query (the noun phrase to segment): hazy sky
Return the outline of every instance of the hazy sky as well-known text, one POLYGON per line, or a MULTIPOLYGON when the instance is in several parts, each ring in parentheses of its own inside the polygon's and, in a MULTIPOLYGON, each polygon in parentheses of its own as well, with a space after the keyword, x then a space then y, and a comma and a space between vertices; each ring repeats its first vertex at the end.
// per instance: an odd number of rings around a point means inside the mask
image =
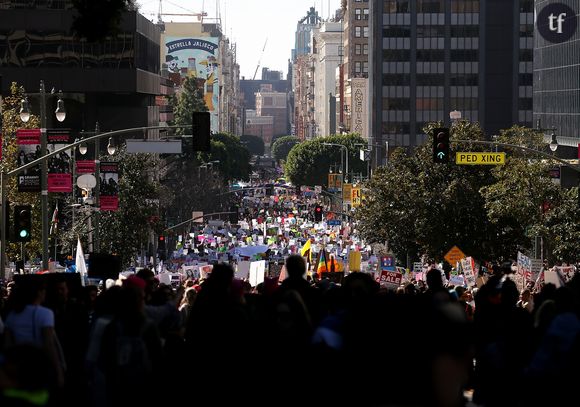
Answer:
MULTIPOLYGON (((203 10, 209 14, 206 18, 215 18, 217 5, 219 5, 223 32, 237 45, 237 60, 240 66, 241 76, 251 79, 261 58, 260 68, 255 79, 260 79, 262 66, 287 73, 287 62, 291 55, 291 51, 294 47, 294 36, 298 20, 305 16, 310 6, 315 6, 320 15, 325 19, 334 15, 336 10, 340 7, 340 0, 170 0, 162 0, 163 13, 198 13, 203 10), (266 38, 267 43, 262 58, 261 56, 266 38)), ((141 7, 141 13, 150 20, 156 21, 159 7, 159 0, 137 0, 141 7)), ((164 21, 197 21, 196 17, 163 16, 164 21)))

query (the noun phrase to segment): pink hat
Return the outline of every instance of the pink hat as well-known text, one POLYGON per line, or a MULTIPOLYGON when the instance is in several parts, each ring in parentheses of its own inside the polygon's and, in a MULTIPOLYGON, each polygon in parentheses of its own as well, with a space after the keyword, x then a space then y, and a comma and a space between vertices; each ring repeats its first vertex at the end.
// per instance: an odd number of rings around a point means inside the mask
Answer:
POLYGON ((141 278, 134 275, 132 275, 128 277, 123 281, 123 287, 132 287, 136 288, 145 289, 146 287, 146 281, 141 278))

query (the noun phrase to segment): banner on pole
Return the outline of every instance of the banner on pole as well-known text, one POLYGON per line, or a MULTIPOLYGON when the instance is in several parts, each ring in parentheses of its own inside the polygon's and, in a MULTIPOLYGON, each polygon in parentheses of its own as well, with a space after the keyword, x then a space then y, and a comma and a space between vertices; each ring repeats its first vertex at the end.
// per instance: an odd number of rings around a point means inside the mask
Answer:
MULTIPOLYGON (((68 193, 72 192, 72 177, 70 169, 70 150, 67 152, 66 150, 50 158, 48 164, 48 192, 53 192, 68 193)), ((71 143, 70 129, 47 129, 47 150, 49 154, 71 143)))
MULTIPOLYGON (((36 128, 37 129, 18 129, 17 132, 18 157, 17 166, 20 167, 33 161, 41 157, 41 147, 40 140, 41 134, 40 129, 36 128)), ((17 181, 18 192, 40 192, 41 186, 41 171, 40 166, 36 166, 33 168, 29 168, 19 175, 17 181)))
POLYGON ((100 162, 100 210, 107 211, 114 211, 118 210, 119 177, 118 168, 118 162, 100 162))

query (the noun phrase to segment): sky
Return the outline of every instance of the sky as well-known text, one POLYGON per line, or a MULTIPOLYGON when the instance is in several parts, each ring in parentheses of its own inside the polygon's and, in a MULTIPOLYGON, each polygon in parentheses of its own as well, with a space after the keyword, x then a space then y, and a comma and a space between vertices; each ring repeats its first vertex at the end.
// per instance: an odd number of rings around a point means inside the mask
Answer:
MULTIPOLYGON (((291 51, 294 47, 294 36, 298 20, 305 16, 310 7, 315 6, 320 15, 325 19, 334 16, 335 12, 340 6, 340 0, 170 0, 162 0, 163 13, 199 13, 203 10, 208 14, 207 18, 216 18, 216 10, 219 6, 221 16, 222 30, 231 41, 237 45, 237 59, 241 71, 240 75, 251 80, 259 63, 260 65, 255 79, 260 79, 262 67, 266 67, 283 72, 285 79, 287 72, 288 60, 291 56, 291 51), (262 55, 265 42, 266 46, 262 55)), ((136 0, 140 6, 140 12, 147 18, 156 22, 159 8, 159 0, 136 0)), ((197 21, 197 17, 163 16, 163 21, 197 21)))

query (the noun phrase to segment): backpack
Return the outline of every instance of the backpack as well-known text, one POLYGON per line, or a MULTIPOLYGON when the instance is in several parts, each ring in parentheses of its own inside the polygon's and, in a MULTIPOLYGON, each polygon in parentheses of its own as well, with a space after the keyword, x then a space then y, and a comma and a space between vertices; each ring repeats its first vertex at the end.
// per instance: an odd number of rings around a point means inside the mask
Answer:
POLYGON ((115 345, 115 364, 114 366, 116 382, 119 384, 140 383, 152 374, 153 368, 151 358, 143 336, 146 331, 151 325, 147 322, 142 325, 137 335, 127 333, 125 328, 121 322, 114 322, 115 336, 114 347, 115 345))

